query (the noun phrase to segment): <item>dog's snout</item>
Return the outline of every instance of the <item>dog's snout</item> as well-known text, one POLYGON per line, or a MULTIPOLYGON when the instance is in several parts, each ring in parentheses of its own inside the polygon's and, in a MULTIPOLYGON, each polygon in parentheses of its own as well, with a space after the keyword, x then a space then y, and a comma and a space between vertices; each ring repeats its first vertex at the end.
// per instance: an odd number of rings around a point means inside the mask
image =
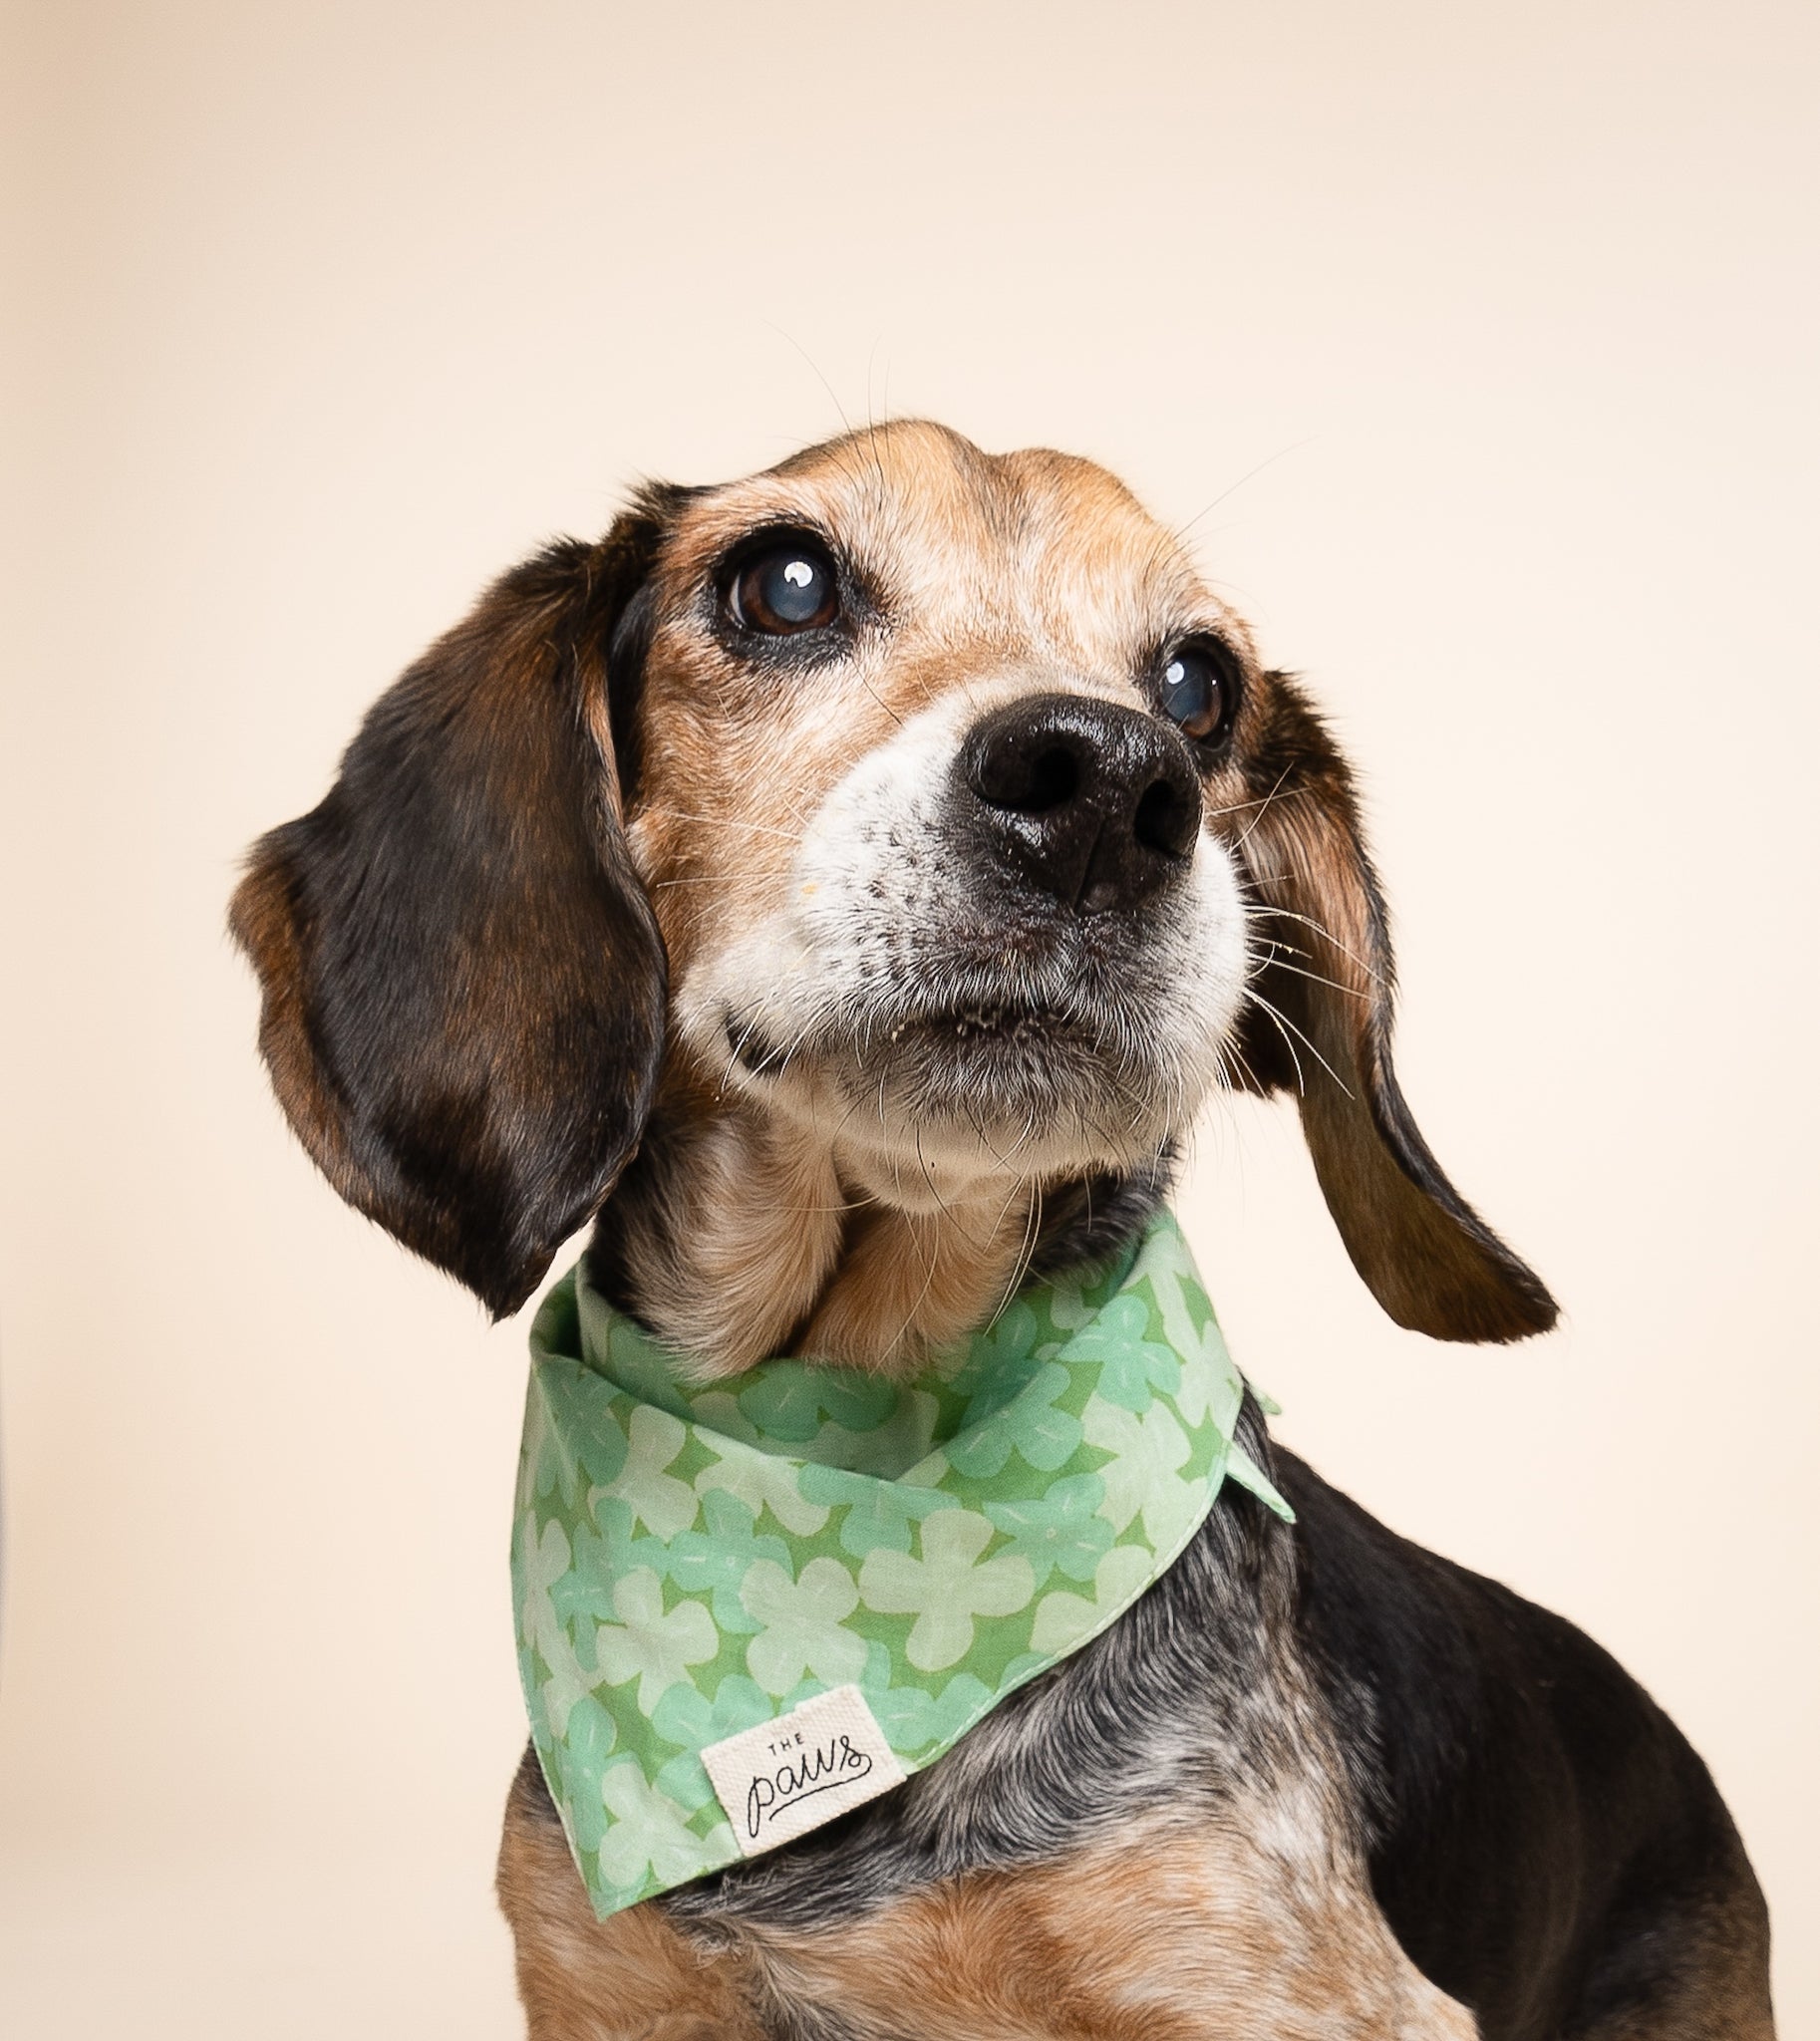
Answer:
POLYGON ((1080 913, 1096 913, 1135 905, 1180 872, 1191 856, 1201 816, 1200 783, 1191 757, 1179 738, 1148 716, 1094 698, 1056 694, 1017 701, 982 720, 965 740, 958 768, 977 822, 1032 882, 1080 913))

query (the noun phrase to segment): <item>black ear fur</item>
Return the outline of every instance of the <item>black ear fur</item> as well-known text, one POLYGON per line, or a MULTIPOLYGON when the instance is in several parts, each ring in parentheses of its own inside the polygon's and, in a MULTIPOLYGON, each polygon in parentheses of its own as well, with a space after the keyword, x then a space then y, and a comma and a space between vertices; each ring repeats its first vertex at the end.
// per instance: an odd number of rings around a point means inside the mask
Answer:
POLYGON ((638 1144, 654 1089, 665 1033, 666 966, 661 937, 622 836, 610 694, 636 677, 608 669, 608 649, 661 544, 669 493, 653 489, 597 545, 561 541, 507 574, 378 702, 344 757, 338 782, 317 809, 260 839, 234 900, 230 924, 264 988, 260 1042, 278 1098, 307 1149, 346 1199, 506 1315, 528 1298, 560 1244, 597 1210, 638 1144))
POLYGON ((1449 1183, 1415 1125, 1394 1076, 1390 1048, 1394 973, 1385 908, 1364 841, 1350 772, 1319 717, 1287 676, 1264 675, 1245 711, 1241 758, 1256 797, 1242 850, 1257 901, 1258 994, 1282 1016, 1280 1027, 1258 1002, 1249 1009, 1242 1027, 1241 1058, 1262 1088, 1296 1090, 1309 1147, 1327 1201, 1356 1268, 1393 1320, 1440 1339, 1504 1342, 1548 1330, 1558 1308, 1535 1274, 1502 1243, 1449 1183))

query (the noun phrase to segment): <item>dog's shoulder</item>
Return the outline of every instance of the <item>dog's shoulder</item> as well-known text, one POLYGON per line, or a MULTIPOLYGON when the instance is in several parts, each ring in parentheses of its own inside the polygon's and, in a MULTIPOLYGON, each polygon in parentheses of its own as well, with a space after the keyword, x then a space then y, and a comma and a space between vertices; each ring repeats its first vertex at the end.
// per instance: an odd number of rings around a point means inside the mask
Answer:
POLYGON ((1649 1694, 1598 1644, 1565 1619, 1389 1531, 1281 1447, 1272 1466, 1296 1513, 1296 1631, 1365 1820, 1373 1890, 1398 1937, 1425 1974, 1478 2011, 1487 2032, 1528 2032, 1536 2020, 1598 2022, 1634 2000, 1660 2004, 1667 1969, 1682 1958, 1709 1973, 1711 1943, 1727 1943, 1743 1976, 1760 1969, 1768 1936, 1761 1899, 1733 1826, 1703 1763, 1649 1694))

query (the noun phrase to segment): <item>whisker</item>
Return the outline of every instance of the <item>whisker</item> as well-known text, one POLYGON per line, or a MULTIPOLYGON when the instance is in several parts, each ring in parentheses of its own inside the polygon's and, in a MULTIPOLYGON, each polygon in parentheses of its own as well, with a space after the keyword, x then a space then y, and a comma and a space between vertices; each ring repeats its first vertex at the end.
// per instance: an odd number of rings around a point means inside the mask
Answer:
POLYGON ((1028 1211, 1024 1237, 1009 1280, 996 1307, 987 1322, 989 1328, 998 1320, 1015 1297, 1029 1271, 1040 1232, 1043 1192, 1041 1182, 1033 1185, 1032 1201, 1028 1211))
POLYGON ((1339 939, 1331 929, 1314 917, 1266 900, 1262 910, 1263 914, 1298 922, 1314 930, 1336 950, 1380 984, 1384 982, 1382 974, 1339 939))
MULTIPOLYGON (((934 1284, 940 1246, 940 1235, 931 1231, 928 1267, 923 1287, 885 1351, 888 1356, 895 1352, 910 1330, 934 1284)), ((918 1241, 922 1229, 912 1226, 907 1229, 913 1242, 918 1241)))
POLYGON ((1289 1039, 1289 1031, 1293 1031, 1349 1099, 1356 1095, 1306 1033, 1254 989, 1249 995, 1282 1031, 1297 1066, 1299 1091, 1306 1095, 1306 1087, 1300 1062, 1289 1039))
POLYGON ((844 430, 850 434, 853 428, 830 381, 807 351, 785 328, 765 318, 762 323, 766 324, 795 350, 817 378, 832 403, 844 430))
MULTIPOLYGON (((1368 1005, 1371 996, 1362 989, 1345 985, 1323 975, 1286 962, 1281 955, 1274 954, 1259 961, 1259 969, 1282 970, 1303 979, 1329 988, 1348 997, 1354 998, 1368 1005)), ((1273 944, 1268 946, 1274 953, 1281 947, 1273 944)))
POLYGON ((1311 435, 1270 454, 1243 473, 1184 523, 1171 529, 1171 535, 1178 543, 1184 540, 1193 527, 1245 484, 1275 463, 1312 443, 1317 436, 1311 435))
POLYGON ((914 1143, 918 1165, 930 1190, 943 1214, 952 1219, 952 1211, 936 1182, 932 1171, 923 1154, 921 1125, 915 1128, 914 1143))
POLYGON ((707 816, 668 808, 648 807, 640 811, 645 815, 658 816, 666 819, 692 823, 716 829, 725 827, 743 829, 749 832, 772 835, 792 843, 801 842, 801 831, 795 832, 734 816, 707 816))
MULTIPOLYGON (((1262 820, 1265 812, 1278 795, 1293 766, 1286 764, 1270 791, 1258 804, 1258 812, 1237 839, 1236 849, 1242 850, 1262 820)), ((1302 789, 1294 789, 1290 797, 1294 798, 1302 789)))
POLYGON ((1229 803, 1216 807, 1205 808, 1202 813, 1206 816, 1215 817, 1240 812, 1267 805, 1274 796, 1274 788, 1272 793, 1254 799, 1229 803))

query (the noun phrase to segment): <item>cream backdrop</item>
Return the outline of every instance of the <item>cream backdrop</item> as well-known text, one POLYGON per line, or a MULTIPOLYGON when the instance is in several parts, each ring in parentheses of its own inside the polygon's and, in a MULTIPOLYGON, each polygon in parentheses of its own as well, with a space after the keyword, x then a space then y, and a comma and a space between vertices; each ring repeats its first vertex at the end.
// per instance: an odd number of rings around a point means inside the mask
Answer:
POLYGON ((1390 1326, 1346 1266, 1285 1108, 1213 1112, 1183 1202, 1239 1357, 1287 1405, 1281 1432, 1396 1527, 1572 1615, 1652 1687, 1715 1768, 1773 1901, 1785 2032, 1817 2032, 1814 1190, 1815 15, 1755 5, 722 6, 50 3, 11 16, 14 409, 4 808, 6 1218, 0 1323, 8 1545, 0 1737, 0 2029, 35 2036, 508 2036, 517 2018, 489 1879, 499 1805, 521 1738, 503 1568, 524 1340, 341 1207, 284 1130, 253 1054, 255 991, 222 937, 222 908, 244 843, 317 800, 364 706, 493 572, 554 531, 596 532, 631 477, 726 478, 866 415, 932 413, 995 447, 1045 440, 1102 457, 1195 539, 1273 658, 1308 673, 1360 763, 1400 934, 1406 1087, 1443 1162, 1560 1293, 1567 1328, 1517 1351, 1444 1349, 1390 1326))

